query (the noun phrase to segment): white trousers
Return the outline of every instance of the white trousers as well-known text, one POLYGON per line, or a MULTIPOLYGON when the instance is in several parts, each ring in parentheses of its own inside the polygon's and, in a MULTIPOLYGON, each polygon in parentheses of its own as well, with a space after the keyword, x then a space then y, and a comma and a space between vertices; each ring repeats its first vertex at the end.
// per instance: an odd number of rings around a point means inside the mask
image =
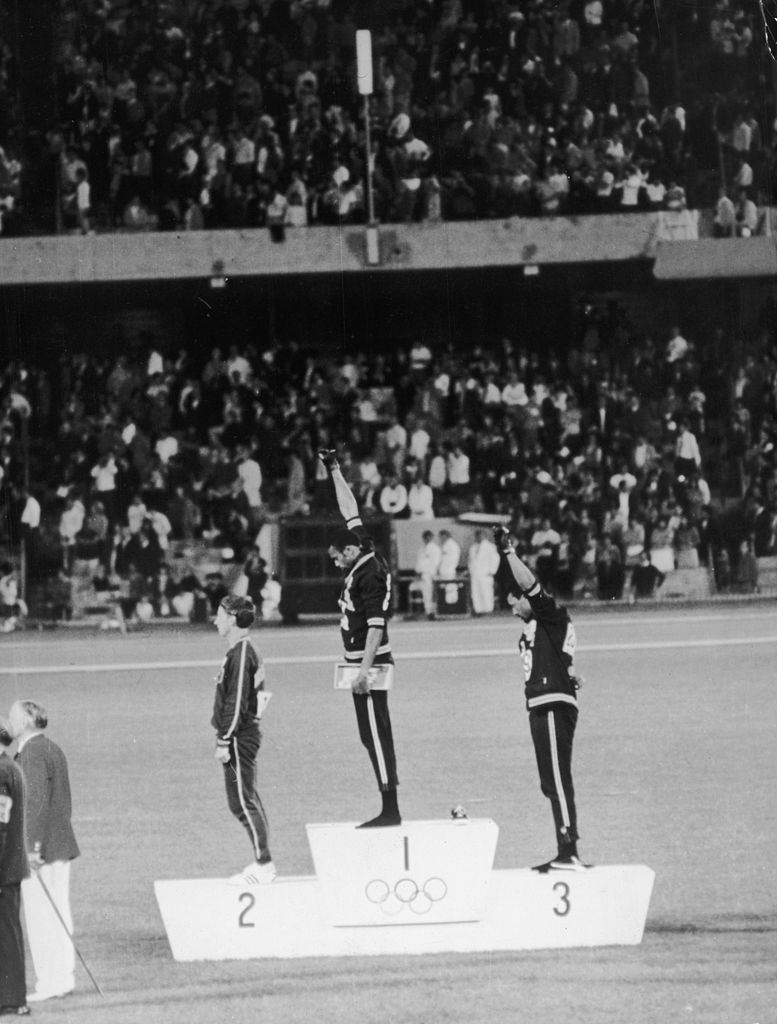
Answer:
POLYGON ((69 893, 71 864, 68 860, 43 864, 32 876, 22 882, 22 892, 24 913, 28 942, 36 978, 36 990, 57 993, 72 990, 75 986, 75 955, 74 948, 54 910, 41 884, 42 879, 72 936, 73 928, 69 893))
POLYGON ((430 574, 424 573, 420 575, 421 590, 425 614, 433 614, 435 610, 434 587, 434 577, 430 574))
POLYGON ((487 573, 470 574, 470 587, 472 610, 477 614, 491 614, 494 610, 495 603, 494 586, 494 576, 487 573))

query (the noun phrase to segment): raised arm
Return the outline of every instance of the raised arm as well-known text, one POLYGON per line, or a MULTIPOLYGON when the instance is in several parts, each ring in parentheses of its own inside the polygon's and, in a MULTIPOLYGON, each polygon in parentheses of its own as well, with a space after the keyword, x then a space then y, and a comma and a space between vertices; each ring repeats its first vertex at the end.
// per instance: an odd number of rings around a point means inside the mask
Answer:
POLYGON ((342 473, 334 450, 325 449, 318 452, 318 456, 329 472, 334 484, 338 507, 348 529, 352 529, 362 524, 356 499, 342 473))
POLYGON ((515 581, 522 590, 529 591, 534 587, 537 581, 535 575, 526 563, 516 553, 509 533, 505 527, 498 525, 493 528, 494 539, 497 547, 504 557, 510 567, 515 581))

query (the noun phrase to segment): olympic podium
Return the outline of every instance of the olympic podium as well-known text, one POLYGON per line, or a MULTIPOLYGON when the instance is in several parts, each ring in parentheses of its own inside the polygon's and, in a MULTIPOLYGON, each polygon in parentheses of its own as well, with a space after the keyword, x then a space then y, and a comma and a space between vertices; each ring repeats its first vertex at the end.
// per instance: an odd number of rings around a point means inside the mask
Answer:
POLYGON ((316 876, 281 876, 269 885, 242 888, 228 885, 223 879, 155 881, 155 893, 174 959, 181 961, 439 953, 639 944, 642 940, 655 873, 644 865, 597 866, 582 872, 553 871, 543 875, 528 869, 492 870, 499 828, 490 818, 408 822, 392 828, 361 830, 352 823, 310 824, 307 829, 316 876))
POLYGON ((407 925, 475 921, 483 916, 498 837, 498 826, 490 819, 456 819, 409 822, 397 827, 374 829, 356 829, 351 824, 308 824, 307 833, 317 878, 320 885, 329 923, 334 926, 377 926, 395 923, 407 925))

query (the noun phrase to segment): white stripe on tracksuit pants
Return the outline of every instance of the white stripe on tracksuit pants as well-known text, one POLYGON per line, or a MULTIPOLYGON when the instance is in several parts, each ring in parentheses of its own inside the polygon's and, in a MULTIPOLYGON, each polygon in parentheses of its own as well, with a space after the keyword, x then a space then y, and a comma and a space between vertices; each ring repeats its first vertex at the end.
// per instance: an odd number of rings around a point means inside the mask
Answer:
POLYGON ((559 853, 563 853, 564 847, 578 840, 575 798, 571 770, 573 740, 578 714, 578 708, 567 703, 555 703, 531 709, 529 715, 531 732, 535 750, 542 793, 551 801, 559 853))
POLYGON ((230 810, 245 828, 251 840, 256 860, 262 863, 271 860, 268 842, 268 822, 257 787, 256 757, 261 741, 261 736, 258 727, 232 737, 229 744, 230 760, 224 764, 224 775, 227 798, 230 810))
POLYGON ((368 751, 380 791, 385 791, 397 788, 396 762, 391 725, 388 708, 388 695, 386 691, 375 690, 367 694, 353 694, 354 703, 361 742, 368 751))

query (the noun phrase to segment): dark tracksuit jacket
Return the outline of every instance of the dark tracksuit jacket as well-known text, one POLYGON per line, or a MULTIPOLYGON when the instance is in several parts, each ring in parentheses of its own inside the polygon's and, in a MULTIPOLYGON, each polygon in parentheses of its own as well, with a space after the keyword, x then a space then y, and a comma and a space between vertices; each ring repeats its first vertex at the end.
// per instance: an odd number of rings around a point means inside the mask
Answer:
POLYGON ((271 860, 268 842, 269 826, 257 786, 257 757, 261 741, 261 735, 257 713, 257 691, 264 689, 264 668, 262 660, 252 645, 247 635, 236 641, 227 651, 216 679, 216 689, 211 723, 216 731, 217 745, 230 748, 230 760, 223 765, 228 805, 231 811, 244 827, 251 841, 255 859, 261 863, 271 860))
MULTIPOLYGON (((368 536, 360 520, 350 520, 347 525, 362 541, 365 547, 363 553, 345 576, 339 602, 341 617, 340 625, 345 661, 359 663, 363 657, 368 630, 373 626, 381 629, 381 639, 373 664, 394 664, 388 633, 388 619, 391 601, 391 575, 382 559, 371 548, 368 536)), ((361 742, 367 750, 381 791, 393 789, 398 785, 393 737, 389 712, 387 691, 375 690, 368 694, 353 694, 354 703, 361 742)))

